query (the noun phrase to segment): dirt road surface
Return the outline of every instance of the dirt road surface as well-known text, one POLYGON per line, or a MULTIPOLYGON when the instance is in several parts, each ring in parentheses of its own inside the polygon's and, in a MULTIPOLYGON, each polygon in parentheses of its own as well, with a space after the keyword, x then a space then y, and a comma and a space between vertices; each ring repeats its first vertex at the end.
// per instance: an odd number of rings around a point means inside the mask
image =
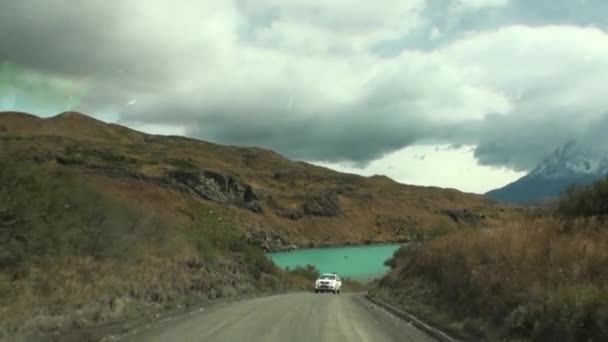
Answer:
POLYGON ((295 293, 254 299, 234 303, 228 306, 212 308, 181 316, 145 329, 122 337, 119 341, 126 342, 166 342, 192 342, 196 341, 215 342, 234 342, 238 341, 249 342, 334 342, 338 341, 351 342, 379 342, 408 341, 425 342, 434 340, 408 323, 398 318, 369 302, 362 295, 352 294, 335 295, 331 294, 295 293))

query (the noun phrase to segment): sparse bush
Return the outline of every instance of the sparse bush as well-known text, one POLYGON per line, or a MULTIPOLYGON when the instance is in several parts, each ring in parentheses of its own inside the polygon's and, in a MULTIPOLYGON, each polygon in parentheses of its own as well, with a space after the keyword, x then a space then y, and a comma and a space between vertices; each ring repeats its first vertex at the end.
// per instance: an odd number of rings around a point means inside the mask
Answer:
POLYGON ((249 243, 242 232, 241 232, 228 221, 224 220, 210 209, 198 204, 192 209, 195 219, 188 233, 190 241, 195 245, 201 257, 207 261, 212 262, 216 261, 226 255, 227 252, 241 257, 243 264, 247 265, 251 273, 259 280, 262 273, 271 274, 275 274, 279 272, 278 268, 266 256, 260 247, 249 243))
POLYGON ((58 170, 48 171, 29 163, 6 164, 0 171, 0 233, 0 267, 8 267, 16 264, 28 257, 60 256, 69 255, 105 257, 120 256, 133 251, 133 243, 152 238, 154 234, 163 234, 164 230, 152 231, 154 218, 151 214, 143 213, 127 208, 121 203, 92 189, 68 171, 58 170))
POLYGON ((608 178, 599 181, 590 186, 582 187, 572 186, 563 194, 557 205, 557 211, 559 215, 567 218, 586 217, 596 217, 605 218, 608 214, 608 178))
POLYGON ((10 322, 25 322, 41 312, 51 315, 59 315, 84 305, 93 304, 100 298, 127 291, 129 268, 142 263, 138 258, 142 250, 150 254, 172 241, 170 231, 156 215, 127 206, 116 198, 104 194, 73 172, 60 167, 45 168, 39 164, 11 159, 7 161, 6 156, 0 156, 2 161, 0 172, 0 316, 1 327, 10 322))
POLYGON ((564 285, 548 293, 544 306, 544 311, 539 311, 535 317, 534 326, 532 332, 532 339, 539 341, 557 340, 564 341, 603 341, 608 340, 608 294, 599 287, 591 285, 568 286, 564 285))
POLYGON ((399 264, 403 264, 409 257, 413 255, 413 252, 419 248, 420 244, 409 243, 402 246, 394 252, 391 258, 387 259, 384 263, 384 265, 391 268, 391 269, 395 269, 399 264))
POLYGON ((257 280, 264 274, 276 274, 280 272, 279 268, 265 255, 263 250, 260 247, 244 243, 239 250, 235 251, 243 256, 244 263, 247 264, 250 271, 254 276, 257 280))
POLYGON ((310 264, 303 267, 298 265, 295 269, 289 270, 289 273, 298 276, 311 280, 316 280, 320 275, 320 271, 315 267, 317 266, 311 265, 310 264))

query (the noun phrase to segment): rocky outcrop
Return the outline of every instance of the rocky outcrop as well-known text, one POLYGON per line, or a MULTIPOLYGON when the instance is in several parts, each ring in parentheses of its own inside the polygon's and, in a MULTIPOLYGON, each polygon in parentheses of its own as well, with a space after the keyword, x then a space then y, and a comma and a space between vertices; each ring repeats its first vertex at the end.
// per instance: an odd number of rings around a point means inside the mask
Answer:
POLYGON ((186 189, 193 192, 204 199, 223 204, 230 204, 240 206, 257 213, 263 212, 257 196, 250 185, 243 183, 233 176, 205 170, 201 171, 193 170, 175 170, 168 173, 169 181, 181 188, 186 189))
POLYGON ((247 239, 249 244, 255 245, 260 247, 267 252, 272 252, 294 250, 298 248, 298 247, 292 244, 289 244, 287 240, 275 234, 270 233, 263 231, 259 231, 254 233, 248 233, 247 239))
POLYGON ((339 197, 334 193, 328 192, 318 193, 305 196, 300 204, 295 208, 285 208, 280 206, 277 202, 272 199, 269 200, 269 203, 276 215, 293 220, 297 220, 306 216, 317 217, 337 217, 342 213, 342 209, 340 205, 339 197))
POLYGON ((485 215, 476 213, 471 211, 467 209, 444 209, 442 212, 451 218, 454 222, 459 223, 477 224, 486 218, 485 215))
POLYGON ((41 151, 36 151, 35 160, 41 164, 54 159, 60 165, 91 169, 112 177, 130 178, 176 188, 182 191, 191 192, 207 200, 222 204, 236 205, 258 213, 262 212, 259 199, 252 187, 233 176, 212 171, 196 169, 196 164, 189 159, 182 160, 167 158, 163 160, 173 166, 183 166, 160 177, 150 177, 137 170, 137 159, 130 157, 123 153, 119 153, 108 149, 92 148, 70 145, 61 153, 55 155, 49 152, 41 151))
POLYGON ((313 216, 330 217, 334 217, 340 215, 341 209, 339 199, 337 195, 333 193, 328 192, 311 195, 306 199, 302 206, 303 211, 305 215, 313 216))

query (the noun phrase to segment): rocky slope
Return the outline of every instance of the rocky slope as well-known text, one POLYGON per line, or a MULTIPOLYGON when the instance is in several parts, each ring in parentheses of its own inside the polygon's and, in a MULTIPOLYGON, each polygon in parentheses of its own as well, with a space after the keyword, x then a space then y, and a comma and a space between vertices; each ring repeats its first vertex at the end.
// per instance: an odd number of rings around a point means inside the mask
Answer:
POLYGON ((548 200, 556 197, 572 185, 587 185, 608 175, 608 154, 597 151, 574 142, 570 142, 558 148, 539 163, 531 172, 520 179, 502 188, 488 192, 487 196, 499 201, 515 203, 530 203, 548 200))

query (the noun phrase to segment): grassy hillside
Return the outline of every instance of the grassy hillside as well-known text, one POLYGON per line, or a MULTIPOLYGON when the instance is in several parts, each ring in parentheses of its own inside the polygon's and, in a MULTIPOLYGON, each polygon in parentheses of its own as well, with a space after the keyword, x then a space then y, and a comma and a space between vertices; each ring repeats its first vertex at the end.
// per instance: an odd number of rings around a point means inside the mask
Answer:
POLYGON ((561 199, 555 210, 539 217, 520 220, 496 229, 468 229, 441 237, 417 247, 400 250, 391 262, 394 270, 375 291, 375 295, 400 302, 404 306, 441 325, 451 327, 468 338, 477 340, 584 341, 608 341, 608 226, 605 221, 605 204, 608 200, 605 180, 587 188, 573 189, 561 199), (440 311, 450 313, 441 315, 440 311))
POLYGON ((49 333, 99 325, 204 301, 308 285, 309 273, 284 274, 265 258, 263 251, 313 246, 398 241, 419 241, 468 227, 494 227, 519 214, 507 206, 498 205, 480 196, 449 190, 401 185, 385 177, 363 178, 289 160, 271 151, 220 145, 185 138, 148 135, 115 125, 107 124, 78 113, 66 113, 46 120, 20 113, 0 113, 0 290, 0 340, 19 331, 49 333))
POLYGON ((128 202, 116 195, 99 191, 71 171, 60 167, 45 170, 34 163, 12 161, 0 170, 0 305, 0 338, 15 335, 20 329, 45 335, 53 331, 67 331, 83 327, 93 326, 178 306, 190 305, 202 301, 260 292, 270 292, 297 285, 290 277, 283 274, 265 257, 261 248, 248 244, 243 234, 224 216, 221 209, 197 203, 183 207, 184 214, 190 216, 190 221, 180 221, 151 209, 143 203, 128 202))
POLYGON ((324 168, 289 160, 271 151, 259 149, 218 145, 186 138, 148 135, 119 126, 106 124, 77 113, 66 113, 46 120, 19 113, 0 113, 0 142, 4 149, 45 166, 58 164, 75 172, 80 176, 99 178, 95 181, 109 184, 113 192, 120 192, 129 200, 151 202, 160 200, 149 196, 142 199, 142 192, 156 191, 161 198, 163 192, 176 191, 181 201, 188 201, 192 198, 229 206, 240 227, 259 241, 266 240, 265 247, 272 250, 298 246, 411 240, 472 224, 495 225, 507 219, 513 214, 509 207, 498 205, 480 196, 450 190, 402 185, 380 176, 368 178, 335 172, 324 168))

